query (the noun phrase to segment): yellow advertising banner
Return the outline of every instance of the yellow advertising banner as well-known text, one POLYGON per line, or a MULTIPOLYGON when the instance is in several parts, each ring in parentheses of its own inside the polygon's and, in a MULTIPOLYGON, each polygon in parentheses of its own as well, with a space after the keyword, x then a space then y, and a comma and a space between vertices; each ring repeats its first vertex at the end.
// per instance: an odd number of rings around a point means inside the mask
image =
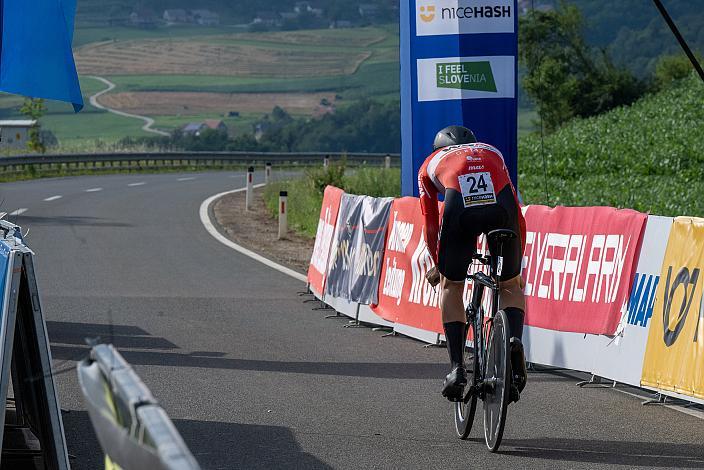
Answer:
MULTIPOLYGON (((704 219, 687 217, 680 217, 675 219, 668 242, 655 301, 642 373, 642 385, 673 392, 701 399, 704 399, 704 304, 703 300, 704 270, 704 219)), ((640 256, 647 256, 646 252, 640 256)))

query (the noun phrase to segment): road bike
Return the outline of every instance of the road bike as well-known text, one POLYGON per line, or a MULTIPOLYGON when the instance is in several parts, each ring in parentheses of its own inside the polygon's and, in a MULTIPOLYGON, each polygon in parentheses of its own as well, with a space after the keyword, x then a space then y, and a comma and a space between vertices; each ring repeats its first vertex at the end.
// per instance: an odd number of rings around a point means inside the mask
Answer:
POLYGON ((466 439, 471 431, 477 406, 477 401, 480 397, 483 402, 484 435, 486 444, 491 452, 497 452, 502 439, 508 406, 512 392, 516 393, 518 389, 512 390, 512 379, 509 324, 506 314, 503 310, 498 310, 499 300, 499 281, 503 266, 502 248, 506 242, 518 236, 511 230, 495 230, 487 234, 487 239, 492 255, 477 254, 472 258, 481 265, 488 266, 489 274, 479 271, 467 277, 473 283, 472 298, 466 309, 468 342, 467 340, 464 355, 468 383, 462 398, 454 404, 454 416, 456 432, 461 439, 466 439), (486 316, 482 304, 487 288, 492 297, 488 316, 486 316))

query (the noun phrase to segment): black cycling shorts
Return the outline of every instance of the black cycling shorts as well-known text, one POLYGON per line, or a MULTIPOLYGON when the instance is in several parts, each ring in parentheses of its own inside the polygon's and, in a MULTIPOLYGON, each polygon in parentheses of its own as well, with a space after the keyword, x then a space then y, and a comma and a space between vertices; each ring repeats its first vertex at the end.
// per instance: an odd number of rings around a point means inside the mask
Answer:
POLYGON ((478 236, 499 229, 510 229, 519 236, 503 244, 503 265, 501 281, 510 280, 520 274, 522 259, 522 246, 518 212, 520 209, 517 205, 511 188, 508 184, 497 196, 497 202, 493 204, 465 208, 461 193, 453 189, 447 189, 445 196, 445 207, 440 231, 438 253, 438 269, 443 276, 452 281, 460 282, 466 279, 469 266, 476 251, 478 236))

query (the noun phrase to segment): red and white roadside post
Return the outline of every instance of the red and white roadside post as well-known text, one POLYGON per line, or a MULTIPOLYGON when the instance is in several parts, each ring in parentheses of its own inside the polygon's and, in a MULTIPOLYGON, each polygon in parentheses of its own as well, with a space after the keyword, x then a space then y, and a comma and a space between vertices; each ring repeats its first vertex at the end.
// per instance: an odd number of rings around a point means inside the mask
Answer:
POLYGON ((329 155, 326 155, 323 160, 323 167, 326 168, 328 167, 330 162, 330 158, 329 155))
POLYGON ((271 162, 267 162, 265 166, 265 183, 267 186, 270 182, 272 169, 272 164, 271 162))
POLYGON ((288 227, 287 226, 287 218, 288 208, 287 195, 287 191, 280 191, 279 202, 279 220, 278 239, 282 239, 286 236, 288 227))
POLYGON ((249 211, 251 210, 253 199, 253 187, 254 169, 251 165, 248 169, 247 173, 246 196, 246 210, 249 211))

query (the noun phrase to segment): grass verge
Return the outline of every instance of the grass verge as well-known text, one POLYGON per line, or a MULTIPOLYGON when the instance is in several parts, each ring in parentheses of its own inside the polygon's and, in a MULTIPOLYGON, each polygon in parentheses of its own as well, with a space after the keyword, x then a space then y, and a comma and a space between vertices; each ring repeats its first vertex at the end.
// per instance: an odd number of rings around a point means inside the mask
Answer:
POLYGON ((288 203, 289 209, 288 220, 291 228, 301 234, 313 238, 316 233, 324 189, 329 184, 339 187, 348 193, 368 195, 376 197, 400 197, 400 168, 385 169, 366 167, 348 170, 343 163, 332 163, 326 168, 320 168, 308 169, 303 177, 274 183, 269 185, 265 188, 264 197, 267 208, 272 217, 277 217, 279 192, 284 190, 288 192, 288 203))

